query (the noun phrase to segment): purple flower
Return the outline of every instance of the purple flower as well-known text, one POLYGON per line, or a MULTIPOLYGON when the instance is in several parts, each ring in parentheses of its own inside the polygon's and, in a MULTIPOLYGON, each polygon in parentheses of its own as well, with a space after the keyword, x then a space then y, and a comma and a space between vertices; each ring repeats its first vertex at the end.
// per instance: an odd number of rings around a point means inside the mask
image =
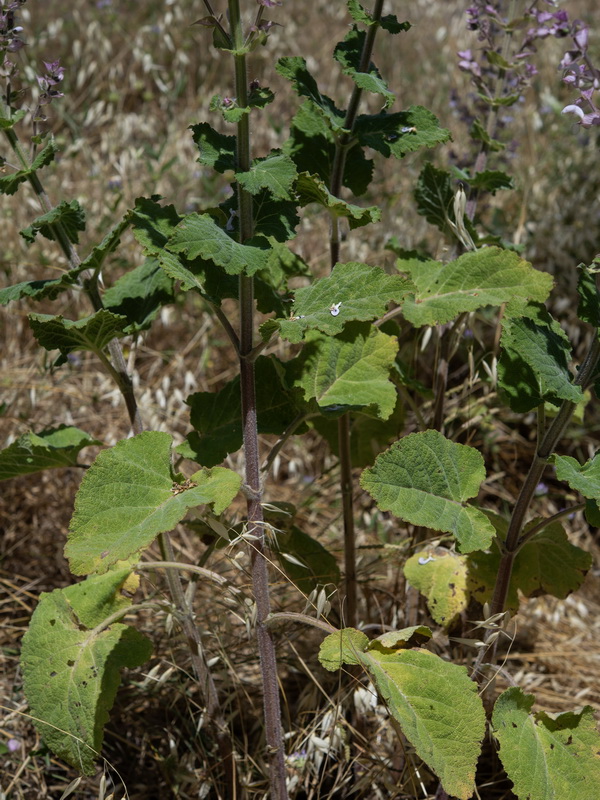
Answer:
POLYGON ((13 753, 20 749, 21 745, 21 743, 17 740, 13 738, 10 738, 7 743, 7 747, 9 751, 9 752, 13 753))
POLYGON ((65 96, 56 87, 61 83, 64 77, 65 68, 61 67, 58 60, 51 62, 43 62, 47 72, 41 76, 37 76, 37 80, 41 90, 41 94, 39 100, 39 105, 47 105, 55 99, 65 96))

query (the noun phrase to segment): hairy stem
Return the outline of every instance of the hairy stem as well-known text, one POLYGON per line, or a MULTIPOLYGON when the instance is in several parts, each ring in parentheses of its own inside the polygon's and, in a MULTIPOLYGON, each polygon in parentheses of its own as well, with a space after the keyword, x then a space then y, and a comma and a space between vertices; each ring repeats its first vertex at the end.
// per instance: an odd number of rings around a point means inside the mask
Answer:
MULTIPOLYGON (((271 612, 268 566, 265 537, 260 470, 254 363, 249 357, 254 347, 254 291, 253 278, 241 275, 239 285, 240 321, 240 370, 243 436, 245 461, 245 480, 248 491, 247 506, 247 532, 256 538, 250 551, 252 580, 257 613, 256 632, 262 677, 266 741, 270 780, 270 796, 275 800, 288 800, 275 645, 266 622, 271 612)), ((240 228, 240 239, 242 243, 252 236, 254 226, 252 196, 238 184, 238 209, 240 228)), ((237 127, 237 169, 243 172, 249 170, 251 162, 250 149, 249 114, 244 114, 237 127)), ((244 108, 248 106, 248 84, 246 55, 238 52, 234 55, 235 77, 235 94, 238 106, 244 108)), ((235 51, 241 51, 244 42, 239 0, 228 0, 231 37, 235 51)))

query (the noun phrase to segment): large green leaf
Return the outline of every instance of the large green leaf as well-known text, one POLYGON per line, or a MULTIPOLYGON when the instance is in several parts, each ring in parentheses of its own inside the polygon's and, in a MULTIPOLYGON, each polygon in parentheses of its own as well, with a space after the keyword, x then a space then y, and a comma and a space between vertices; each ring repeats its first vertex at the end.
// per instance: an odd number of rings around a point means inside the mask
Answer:
MULTIPOLYGON (((580 587, 593 561, 590 554, 569 542, 566 532, 560 522, 555 522, 545 528, 526 543, 515 556, 506 605, 511 611, 517 611, 519 606, 519 590, 526 598, 547 594, 563 599, 580 587)), ((489 552, 476 552, 469 555, 468 564, 470 593, 481 603, 489 602, 492 596, 500 561, 500 553, 495 540, 489 552)), ((507 522, 496 515, 488 514, 501 541, 506 538, 507 522)), ((526 524, 524 534, 541 522, 541 518, 536 518, 526 524)))
POLYGON ((451 138, 450 132, 440 127, 437 118, 426 108, 419 106, 411 106, 405 111, 389 114, 384 111, 371 115, 359 115, 353 130, 361 146, 367 146, 379 152, 386 157, 392 156, 401 158, 424 147, 430 148, 447 141, 451 138))
POLYGON ((404 734, 419 756, 438 776, 446 792, 463 800, 470 798, 473 791, 476 765, 485 731, 485 713, 474 682, 469 679, 466 668, 445 661, 427 650, 410 648, 411 639, 420 629, 408 629, 410 636, 386 634, 378 640, 368 641, 364 633, 351 629, 345 629, 326 638, 322 644, 319 656, 322 666, 334 671, 341 663, 360 664, 365 668, 392 715, 398 722, 404 734))
POLYGON ((397 339, 361 323, 350 323, 340 335, 334 337, 313 331, 307 334, 306 343, 300 355, 293 364, 292 370, 296 377, 295 385, 303 389, 306 401, 314 398, 321 409, 373 407, 380 419, 387 419, 393 412, 396 402, 396 388, 388 377, 398 349, 397 339))
POLYGON ((85 774, 91 775, 95 773, 94 759, 99 755, 103 738, 103 729, 114 701, 120 679, 119 668, 140 666, 150 657, 152 646, 149 640, 133 628, 120 623, 97 629, 112 613, 126 608, 131 603, 119 592, 130 573, 127 568, 90 578, 76 585, 42 594, 22 643, 22 663, 25 692, 33 720, 45 742, 54 753, 85 774))
POLYGON ((252 275, 267 266, 270 250, 266 246, 258 247, 235 242, 226 231, 219 227, 210 215, 193 213, 185 217, 179 224, 168 242, 168 249, 176 253, 182 253, 189 259, 201 258, 211 261, 224 268, 228 274, 241 274, 252 275))
POLYGON ((194 141, 199 151, 198 161, 203 165, 211 167, 220 173, 236 169, 236 137, 222 134, 213 129, 207 122, 190 126, 194 141))
POLYGON ((291 319, 277 321, 282 338, 294 343, 300 342, 308 329, 317 329, 327 334, 334 335, 340 333, 348 322, 375 320, 384 314, 390 302, 400 303, 414 287, 409 281, 398 275, 389 275, 381 269, 358 262, 336 264, 330 275, 315 281, 311 286, 297 289, 291 319))
POLYGON ((290 157, 280 151, 272 151, 267 157, 254 160, 249 172, 237 172, 235 177, 242 187, 251 194, 257 194, 264 189, 268 190, 276 199, 291 200, 292 196, 291 191, 297 176, 296 166, 290 157))
POLYGON ((437 547, 417 552, 407 560, 404 566, 404 574, 409 583, 421 592, 427 599, 427 605, 432 617, 438 624, 449 627, 457 615, 466 609, 469 597, 467 588, 468 574, 466 557, 441 547, 437 547))
POLYGON ((186 515, 188 508, 212 502, 216 514, 222 512, 230 503, 242 484, 240 476, 225 468, 203 469, 186 479, 171 469, 171 436, 160 432, 145 432, 135 437, 119 442, 115 447, 101 452, 86 474, 78 491, 65 554, 75 575, 106 572, 116 562, 127 559, 148 547, 159 533, 171 530, 186 515))
MULTIPOLYGON (((45 142, 44 146, 38 152, 30 168, 16 171, 0 178, 0 194, 13 195, 18 189, 19 185, 30 178, 36 171, 49 164, 53 160, 58 148, 53 138, 49 137, 45 142)), ((12 123, 6 127, 11 127, 14 123, 14 118, 12 123)))
POLYGON ((477 495, 485 474, 483 456, 473 448, 452 442, 435 430, 407 435, 378 457, 373 467, 364 471, 361 478, 361 486, 372 495, 381 511, 389 511, 412 524, 451 533, 456 537, 461 553, 488 548, 495 531, 487 517, 482 511, 466 504, 468 499, 477 495))
POLYGON ((354 82, 360 89, 381 95, 384 99, 384 107, 388 108, 396 99, 375 65, 371 62, 366 69, 361 69, 361 60, 367 31, 361 31, 354 25, 342 42, 338 43, 334 51, 334 58, 341 64, 343 73, 351 77, 354 82))
POLYGON ((530 305, 525 311, 525 315, 518 318, 504 318, 502 325, 503 329, 501 343, 503 350, 498 367, 499 385, 514 412, 525 413, 546 401, 558 406, 563 399, 577 404, 582 400, 583 394, 581 387, 574 384, 568 365, 571 351, 570 343, 558 323, 552 319, 543 306, 530 305))
POLYGON ((580 299, 577 312, 580 319, 592 325, 597 328, 600 328, 600 293, 594 272, 589 268, 582 264, 579 265, 580 273, 578 284, 578 292, 580 299))
POLYGON ((101 309, 90 316, 77 321, 67 320, 60 316, 40 314, 29 314, 30 325, 36 338, 41 346, 48 350, 58 349, 61 353, 63 364, 67 355, 72 352, 81 350, 94 352, 99 355, 113 338, 125 336, 128 321, 126 317, 101 309))
POLYGON ((278 60, 276 67, 278 73, 291 82, 297 94, 309 98, 320 110, 333 130, 340 132, 344 129, 345 113, 336 107, 332 99, 321 93, 315 80, 308 70, 305 59, 301 57, 283 57, 278 60))
MULTIPOLYGON (((228 454, 239 450, 243 441, 240 378, 236 377, 217 392, 200 392, 190 395, 185 402, 191 407, 191 423, 196 431, 188 435, 186 443, 177 448, 178 453, 209 467, 221 463, 228 454)), ((281 365, 275 357, 259 357, 255 363, 257 422, 258 432, 265 434, 282 434, 300 410, 294 394, 285 384, 281 365)))
POLYGON ((461 313, 476 310, 482 307, 507 303, 507 314, 518 313, 529 300, 544 302, 552 287, 552 279, 550 275, 538 271, 512 251, 490 247, 463 254, 455 260, 446 264, 437 261, 399 260, 396 265, 400 271, 409 273, 417 288, 414 299, 408 299, 404 305, 404 316, 416 326, 442 324, 448 322, 461 313))
POLYGON ((86 224, 84 211, 77 200, 63 201, 57 206, 35 220, 26 228, 19 231, 28 244, 33 244, 38 233, 50 240, 56 240, 54 225, 59 224, 66 234, 69 240, 75 244, 79 242, 78 232, 85 230, 86 224))
POLYGON ((319 176, 308 172, 301 172, 296 183, 296 191, 301 205, 305 206, 311 203, 316 203, 322 206, 335 216, 347 218, 349 227, 353 229, 367 225, 380 219, 381 213, 377 206, 372 206, 365 208, 351 204, 332 194, 319 176))
POLYGON ((579 492, 586 498, 596 500, 600 500, 600 454, 597 454, 583 465, 570 456, 560 456, 556 454, 552 457, 558 479, 566 481, 571 488, 579 492))
MULTIPOLYGON (((292 157, 299 171, 318 175, 328 187, 331 181, 331 171, 335 156, 336 139, 323 116, 312 101, 305 101, 300 107, 293 119, 289 138, 284 145, 284 151, 292 157)), ((367 192, 373 173, 373 161, 366 158, 363 149, 357 144, 347 150, 344 174, 342 183, 357 197, 367 192)))
POLYGON ((147 258, 141 265, 123 275, 113 286, 106 291, 103 297, 103 302, 106 309, 114 314, 125 316, 129 323, 126 329, 126 333, 135 333, 148 328, 164 305, 174 302, 173 283, 161 268, 156 258, 147 258))
POLYGON ((589 705, 578 711, 550 715, 545 712, 532 713, 531 709, 535 700, 534 695, 525 695, 519 687, 510 687, 496 701, 492 719, 494 735, 500 744, 500 758, 519 798, 535 800, 596 800, 600 795, 600 735, 597 730, 593 709, 589 705))
POLYGON ((0 452, 0 480, 6 480, 19 475, 34 473, 45 469, 70 467, 77 465, 78 454, 83 448, 102 443, 77 428, 63 425, 57 428, 47 429, 37 434, 33 433, 27 433, 21 436, 8 447, 0 452))

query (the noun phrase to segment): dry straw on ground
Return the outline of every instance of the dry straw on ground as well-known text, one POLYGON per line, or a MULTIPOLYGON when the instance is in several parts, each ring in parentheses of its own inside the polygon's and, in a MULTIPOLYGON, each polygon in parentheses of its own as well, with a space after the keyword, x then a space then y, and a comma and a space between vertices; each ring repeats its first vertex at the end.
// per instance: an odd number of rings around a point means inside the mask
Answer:
MULTIPOLYGON (((66 97, 52 110, 49 122, 61 145, 61 158, 48 174, 48 190, 53 201, 78 197, 88 212, 89 228, 82 244, 83 253, 140 194, 160 193, 181 209, 194 210, 226 192, 226 186, 197 165, 188 125, 211 118, 207 105, 212 93, 229 90, 231 76, 201 30, 189 24, 202 15, 199 2, 99 3, 55 0, 26 5, 24 16, 29 46, 23 55, 31 74, 42 60, 60 59, 67 69, 66 97)), ((18 665, 19 642, 40 593, 72 582, 62 551, 80 473, 75 469, 45 473, 3 484, 0 499, 0 648, 0 741, 17 741, 18 749, 0 756, 0 788, 6 798, 59 798, 76 775, 44 750, 28 717, 18 665)), ((421 798, 427 775, 396 737, 385 711, 366 686, 353 696, 350 682, 318 669, 314 653, 321 636, 305 630, 286 629, 279 650, 290 779, 296 798, 358 797, 373 798, 421 798), (346 719, 349 707, 355 707, 353 727, 346 719)), ((185 644, 169 614, 146 614, 138 623, 157 644, 151 663, 127 677, 106 733, 105 771, 73 790, 77 798, 130 797, 134 800, 214 797, 201 710, 189 674, 185 644)), ((598 198, 593 177, 583 180, 598 153, 570 148, 562 159, 564 124, 542 108, 561 94, 551 50, 520 127, 522 143, 514 165, 518 188, 513 200, 497 209, 539 265, 563 273, 596 253, 598 198)), ((128 434, 121 401, 109 380, 87 355, 60 370, 51 369, 52 356, 38 352, 25 319, 30 307, 25 303, 2 311, 0 443, 4 446, 25 431, 64 422, 77 425, 110 445, 128 434)), ((534 599, 523 604, 500 684, 509 673, 547 709, 558 711, 587 702, 600 712, 599 575, 595 568, 576 597, 561 601, 534 599)), ((252 610, 246 556, 227 547, 210 563, 238 589, 217 598, 210 588, 194 584, 196 610, 240 755, 240 773, 255 797, 264 797, 259 676, 249 627, 252 610)), ((193 299, 165 311, 153 331, 131 346, 128 356, 135 371, 146 426, 182 437, 187 429, 185 398, 191 391, 219 388, 235 371, 222 334, 201 305, 193 299)), ((377 60, 393 88, 399 87, 399 105, 428 104, 454 133, 457 148, 464 134, 447 106, 452 84, 467 92, 466 79, 453 68, 455 51, 469 45, 460 2, 412 1, 397 9, 416 25, 400 44, 380 45, 377 60)), ((255 152, 277 145, 295 100, 272 70, 276 57, 308 53, 327 91, 343 100, 345 86, 327 66, 331 49, 347 28, 344 2, 287 2, 269 47, 254 57, 254 75, 280 92, 255 132, 255 152)), ((516 430, 492 394, 470 374, 456 376, 450 404, 455 430, 467 431, 475 447, 495 446, 497 455, 483 501, 500 508, 514 496, 532 448, 526 426, 516 430)), ((335 460, 311 437, 283 449, 267 499, 294 502, 304 527, 340 553, 341 539, 335 460)), ((407 535, 358 497, 362 621, 372 629, 403 624, 406 600, 396 547, 407 535)), ((392 233, 409 249, 427 238, 433 249, 442 245, 414 213, 410 192, 421 162, 409 159, 378 176, 367 202, 380 203, 385 221, 370 238, 354 234, 345 246, 347 258, 391 263, 382 245, 392 233)), ((32 202, 0 197, 4 241, 0 261, 3 284, 50 275, 66 267, 49 241, 27 249, 18 233, 38 211, 32 202)), ((294 246, 317 271, 327 263, 327 227, 320 214, 308 214, 294 246)), ((306 600, 274 569, 275 607, 301 610, 306 600)), ((74 294, 38 309, 73 317, 87 312, 82 298, 74 294)), ((127 238, 110 269, 117 275, 141 261, 133 240, 127 238)), ((182 526, 177 540, 183 557, 196 562, 204 549, 193 532, 182 526)), ((598 554, 598 547, 580 516, 570 524, 571 539, 598 554)), ((572 447, 587 456, 595 443, 583 430, 572 447)), ((482 789, 481 798, 510 797, 504 783, 482 789)), ((553 512, 558 492, 540 500, 538 512, 553 512)), ((600 18, 592 2, 580 2, 579 16, 600 18)), ((164 590, 158 578, 143 591, 162 597, 164 590)), ((229 464, 239 469, 238 455, 229 464)))

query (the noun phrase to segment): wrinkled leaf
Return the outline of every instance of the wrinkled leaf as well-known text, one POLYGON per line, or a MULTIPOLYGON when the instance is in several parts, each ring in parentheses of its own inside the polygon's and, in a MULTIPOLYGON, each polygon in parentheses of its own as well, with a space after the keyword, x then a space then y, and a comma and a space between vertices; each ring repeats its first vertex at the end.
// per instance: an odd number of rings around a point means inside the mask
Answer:
POLYGON ((438 624, 449 627, 457 615, 467 607, 469 597, 467 588, 468 578, 467 562, 465 557, 441 547, 437 547, 417 552, 407 560, 404 566, 404 574, 409 583, 427 598, 427 605, 432 617, 438 624))
POLYGON ((79 452, 85 447, 102 444, 99 440, 94 439, 86 433, 77 428, 63 425, 57 428, 46 429, 37 434, 33 433, 27 433, 21 436, 8 447, 0 452, 0 480, 6 480, 19 475, 34 473, 46 469, 76 466, 79 452))

